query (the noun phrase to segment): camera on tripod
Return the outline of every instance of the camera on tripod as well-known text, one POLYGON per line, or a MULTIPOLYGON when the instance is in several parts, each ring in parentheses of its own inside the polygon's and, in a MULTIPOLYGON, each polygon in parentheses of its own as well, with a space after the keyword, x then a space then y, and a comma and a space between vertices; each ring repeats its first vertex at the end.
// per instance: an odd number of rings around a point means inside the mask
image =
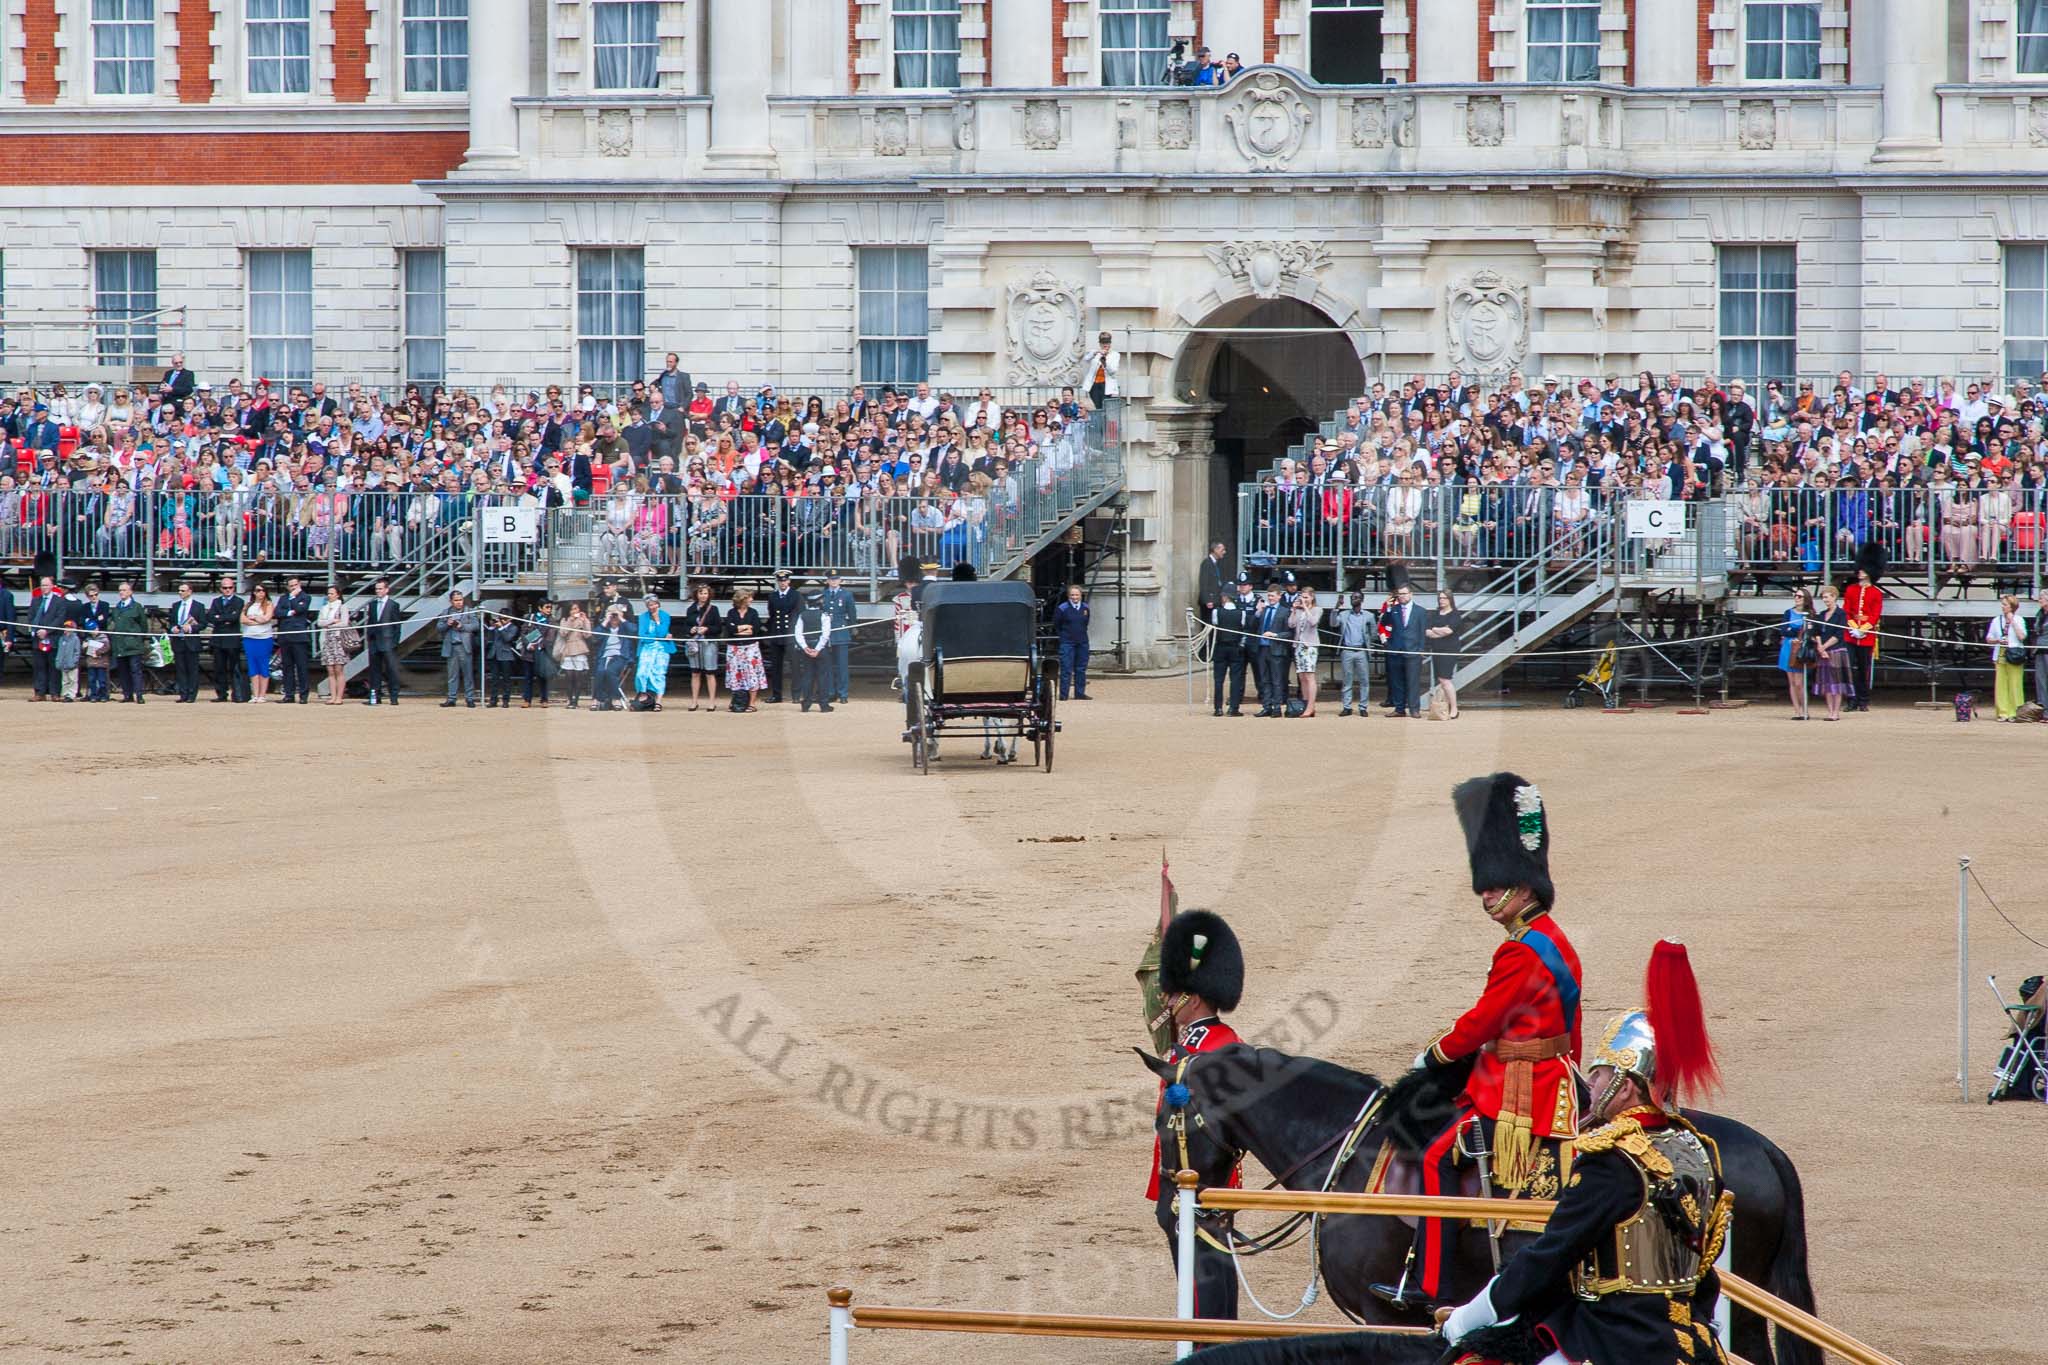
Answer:
POLYGON ((1179 38, 1174 41, 1168 54, 1161 83, 1171 86, 1190 86, 1194 84, 1194 68, 1187 60, 1187 39, 1179 38))

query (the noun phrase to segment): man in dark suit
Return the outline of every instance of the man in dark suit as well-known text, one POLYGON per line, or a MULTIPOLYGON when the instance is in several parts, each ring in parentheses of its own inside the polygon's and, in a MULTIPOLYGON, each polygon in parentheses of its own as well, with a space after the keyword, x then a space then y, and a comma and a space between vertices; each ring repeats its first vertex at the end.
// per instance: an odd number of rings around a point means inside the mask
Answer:
POLYGON ((1240 575, 1236 581, 1234 594, 1220 605, 1210 618, 1217 631, 1212 642, 1212 668, 1214 695, 1214 715, 1226 715, 1225 684, 1229 681, 1228 716, 1241 717, 1249 647, 1257 643, 1250 637, 1258 628, 1258 605, 1248 576, 1240 575))
POLYGON ((827 666, 824 689, 827 700, 844 704, 849 700, 850 678, 849 665, 852 630, 858 619, 857 605, 851 593, 843 587, 841 574, 835 569, 828 572, 826 589, 820 599, 830 619, 832 631, 824 661, 827 666))
POLYGON ((645 469, 654 462, 652 452, 658 433, 649 422, 644 408, 636 405, 630 411, 630 421, 623 427, 621 435, 635 469, 645 469))
POLYGON ((736 422, 741 415, 744 407, 744 398, 736 381, 728 381, 725 392, 714 404, 712 419, 714 426, 721 417, 731 416, 736 422))
POLYGON ((1388 675, 1389 707, 1394 715, 1418 716, 1419 676, 1425 644, 1426 612, 1413 602, 1412 589, 1404 578, 1395 589, 1392 601, 1384 613, 1383 622, 1388 632, 1386 646, 1388 675))
POLYGON ((1287 677, 1292 649, 1292 633, 1289 608, 1283 598, 1281 584, 1276 580, 1268 585, 1264 602, 1259 609, 1257 627, 1258 632, 1256 665, 1261 718, 1285 715, 1287 693, 1287 677))
POLYGON ((51 576, 41 578, 40 590, 31 607, 28 617, 33 683, 32 701, 56 701, 61 693, 62 683, 56 664, 56 653, 64 628, 71 624, 71 608, 63 592, 51 576))
MULTIPOLYGON (((791 634, 801 602, 800 596, 792 585, 790 570, 782 569, 775 574, 775 588, 767 597, 767 635, 787 637, 791 634)), ((768 681, 768 702, 781 703, 784 699, 785 680, 790 677, 793 664, 793 641, 787 638, 771 639, 763 643, 763 652, 768 681)))
POLYGON ((22 438, 25 448, 30 451, 57 451, 60 443, 60 430, 57 423, 51 419, 46 405, 39 403, 34 406, 29 422, 24 426, 22 438))
POLYGON ((223 575, 215 598, 207 606, 206 621, 212 633, 211 649, 216 703, 228 702, 245 703, 250 699, 249 679, 241 638, 241 616, 247 603, 236 591, 236 579, 231 575, 223 575))
POLYGON ((680 413, 686 409, 692 395, 693 385, 689 372, 680 369, 678 354, 669 352, 665 358, 665 366, 650 382, 650 388, 659 394, 665 407, 675 409, 680 413))
POLYGON ((1226 573, 1227 547, 1223 541, 1213 542, 1200 566, 1198 586, 1198 608, 1204 620, 1213 620, 1213 615, 1230 596, 1229 579, 1226 573))
POLYGON ((206 609, 194 596, 190 582, 182 581, 177 585, 178 599, 170 611, 170 633, 178 703, 195 704, 200 685, 200 658, 203 647, 200 638, 206 623, 206 609))
POLYGON ((160 398, 166 402, 179 402, 191 397, 195 390, 196 376, 185 366, 185 356, 177 354, 172 357, 170 368, 165 372, 159 391, 160 398))
POLYGON ((12 656, 18 644, 16 626, 18 619, 18 611, 12 592, 0 581, 0 678, 4 678, 6 660, 12 656))
POLYGON ((392 706, 398 705, 399 686, 396 653, 399 625, 403 614, 398 603, 389 596, 389 580, 380 578, 375 581, 372 600, 366 606, 363 631, 366 653, 365 677, 368 694, 365 705, 376 706, 380 699, 392 706))
POLYGON ((660 404, 657 399, 656 410, 649 415, 654 434, 652 453, 656 460, 667 457, 680 461, 683 441, 687 430, 687 415, 683 407, 660 404))
POLYGON ((294 575, 287 579, 287 591, 277 599, 275 614, 275 633, 281 664, 284 701, 308 705, 310 693, 310 674, 313 608, 300 576, 294 575))

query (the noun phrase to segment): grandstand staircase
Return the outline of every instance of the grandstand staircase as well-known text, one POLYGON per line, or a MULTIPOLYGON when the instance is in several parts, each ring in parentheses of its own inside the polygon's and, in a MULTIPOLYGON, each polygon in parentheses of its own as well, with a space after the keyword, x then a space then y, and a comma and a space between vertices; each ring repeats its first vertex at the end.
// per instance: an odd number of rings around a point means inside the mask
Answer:
POLYGON ((1492 581, 1465 599, 1473 608, 1465 613, 1461 645, 1467 656, 1453 674, 1453 684, 1462 691, 1491 678, 1523 652, 1538 649, 1587 619, 1602 603, 1611 601, 1620 586, 1615 555, 1616 531, 1611 518, 1597 518, 1585 538, 1586 543, 1572 559, 1560 561, 1548 546, 1503 569, 1492 581))
MULTIPOLYGON (((448 527, 434 532, 438 544, 429 543, 413 563, 389 575, 391 596, 399 601, 405 614, 399 625, 395 653, 401 661, 423 645, 438 648, 439 635, 435 628, 436 619, 445 613, 456 590, 464 591, 472 608, 504 611, 514 605, 508 596, 483 597, 465 573, 469 566, 456 542, 467 540, 463 527, 448 527)), ((358 681, 367 670, 368 651, 358 651, 344 668, 344 682, 358 681)), ((347 604, 360 620, 364 599, 361 595, 347 604)))

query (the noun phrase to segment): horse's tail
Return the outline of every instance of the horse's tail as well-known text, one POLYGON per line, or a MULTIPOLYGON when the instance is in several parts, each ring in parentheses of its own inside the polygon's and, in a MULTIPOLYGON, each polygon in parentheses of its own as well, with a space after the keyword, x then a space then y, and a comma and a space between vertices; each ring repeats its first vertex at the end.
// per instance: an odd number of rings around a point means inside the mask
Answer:
MULTIPOLYGON (((1770 1293, 1808 1314, 1815 1312, 1815 1295, 1809 1276, 1803 1190, 1798 1173, 1790 1158, 1773 1142, 1763 1139, 1763 1147, 1777 1175, 1784 1199, 1778 1244, 1771 1261, 1765 1286, 1770 1293)), ((1782 1329, 1778 1331, 1775 1354, 1778 1365, 1822 1365, 1821 1349, 1804 1338, 1782 1329)))

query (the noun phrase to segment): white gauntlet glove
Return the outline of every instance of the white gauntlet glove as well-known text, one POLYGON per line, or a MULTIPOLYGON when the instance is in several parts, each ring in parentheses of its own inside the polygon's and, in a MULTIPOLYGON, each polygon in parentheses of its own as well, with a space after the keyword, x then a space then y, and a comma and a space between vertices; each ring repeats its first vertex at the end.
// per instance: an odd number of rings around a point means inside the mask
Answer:
POLYGON ((1453 1310, 1442 1326, 1442 1334, 1447 1341, 1455 1343, 1471 1333, 1497 1324, 1499 1318, 1489 1296, 1494 1280, 1490 1279, 1487 1284, 1473 1299, 1453 1310))

